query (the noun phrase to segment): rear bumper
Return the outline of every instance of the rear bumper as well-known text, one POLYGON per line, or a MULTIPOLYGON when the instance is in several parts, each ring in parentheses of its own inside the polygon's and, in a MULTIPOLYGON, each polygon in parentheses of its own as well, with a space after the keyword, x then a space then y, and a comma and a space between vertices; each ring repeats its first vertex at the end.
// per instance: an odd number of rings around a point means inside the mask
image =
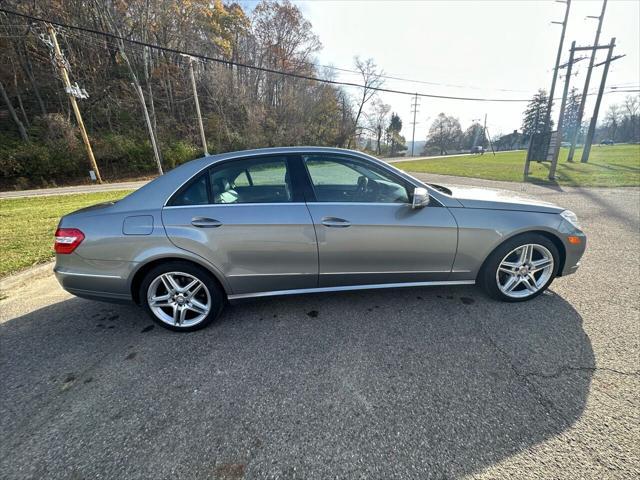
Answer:
POLYGON ((76 254, 57 255, 54 270, 56 278, 64 290, 79 297, 115 302, 128 302, 132 300, 129 282, 130 276, 137 264, 133 262, 105 261, 88 260, 76 254))

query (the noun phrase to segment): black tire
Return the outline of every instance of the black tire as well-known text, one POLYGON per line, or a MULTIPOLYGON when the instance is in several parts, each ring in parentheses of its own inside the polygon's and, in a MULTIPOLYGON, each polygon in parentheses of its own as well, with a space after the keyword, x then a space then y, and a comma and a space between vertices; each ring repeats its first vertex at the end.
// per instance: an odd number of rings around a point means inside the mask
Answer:
POLYGON ((543 293, 549 286, 557 275, 560 259, 560 255, 557 247, 549 238, 543 235, 535 233, 525 233, 514 237, 506 241, 495 249, 489 256, 484 263, 482 268, 478 275, 478 282, 488 295, 494 299, 506 302, 520 302, 530 300, 543 293), (500 290, 496 277, 499 266, 507 254, 520 246, 528 244, 534 244, 543 246, 550 252, 553 258, 553 266, 550 277, 536 292, 524 297, 517 297, 508 296, 500 290))
MULTIPOLYGON (((205 269, 190 262, 176 260, 163 263, 153 268, 147 273, 140 286, 139 296, 142 306, 154 322, 163 327, 173 331, 186 332, 198 330, 210 325, 221 313, 225 304, 225 296, 224 292, 212 274, 205 269), (208 294, 210 301, 210 308, 207 314, 203 318, 193 325, 173 325, 166 322, 156 315, 149 304, 148 295, 150 286, 162 275, 172 272, 178 272, 186 274, 200 281, 206 289, 201 288, 198 295, 203 295, 208 294)), ((187 283, 188 277, 176 275, 178 281, 185 280, 183 283, 187 283)), ((186 313, 195 317, 200 317, 194 312, 190 311, 186 313)), ((165 312, 170 312, 171 308, 167 306, 165 312)))

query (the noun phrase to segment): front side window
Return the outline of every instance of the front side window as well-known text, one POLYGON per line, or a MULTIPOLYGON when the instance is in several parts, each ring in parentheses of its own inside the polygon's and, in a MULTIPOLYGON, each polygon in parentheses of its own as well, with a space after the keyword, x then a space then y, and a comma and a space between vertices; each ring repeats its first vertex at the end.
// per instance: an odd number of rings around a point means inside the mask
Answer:
POLYGON ((403 182, 382 168, 368 162, 348 157, 324 155, 308 155, 303 158, 312 183, 316 199, 320 202, 354 202, 377 203, 409 203, 409 197, 406 186, 403 182))

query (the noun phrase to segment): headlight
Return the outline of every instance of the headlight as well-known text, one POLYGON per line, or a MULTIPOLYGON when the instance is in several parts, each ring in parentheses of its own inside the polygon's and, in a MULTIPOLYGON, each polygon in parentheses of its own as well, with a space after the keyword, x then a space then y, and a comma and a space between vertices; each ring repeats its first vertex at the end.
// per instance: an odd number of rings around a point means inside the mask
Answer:
POLYGON ((580 228, 577 216, 575 213, 569 210, 565 210, 560 213, 560 214, 563 218, 577 228, 580 228))

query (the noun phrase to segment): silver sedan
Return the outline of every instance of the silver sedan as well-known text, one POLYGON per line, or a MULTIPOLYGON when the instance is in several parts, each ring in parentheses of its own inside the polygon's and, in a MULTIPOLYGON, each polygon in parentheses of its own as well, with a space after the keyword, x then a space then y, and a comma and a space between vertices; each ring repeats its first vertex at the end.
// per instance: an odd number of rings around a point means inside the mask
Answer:
POLYGON ((114 301, 132 301, 142 306, 158 324, 173 330, 188 331, 209 325, 219 314, 227 301, 253 297, 362 289, 441 285, 480 284, 492 298, 512 302, 528 300, 542 293, 556 277, 575 273, 587 242, 574 213, 551 204, 514 197, 486 189, 458 189, 426 184, 375 158, 355 151, 316 147, 293 147, 234 152, 193 160, 160 177, 121 200, 89 207, 62 217, 55 235, 56 277, 65 290, 80 297, 114 301))

